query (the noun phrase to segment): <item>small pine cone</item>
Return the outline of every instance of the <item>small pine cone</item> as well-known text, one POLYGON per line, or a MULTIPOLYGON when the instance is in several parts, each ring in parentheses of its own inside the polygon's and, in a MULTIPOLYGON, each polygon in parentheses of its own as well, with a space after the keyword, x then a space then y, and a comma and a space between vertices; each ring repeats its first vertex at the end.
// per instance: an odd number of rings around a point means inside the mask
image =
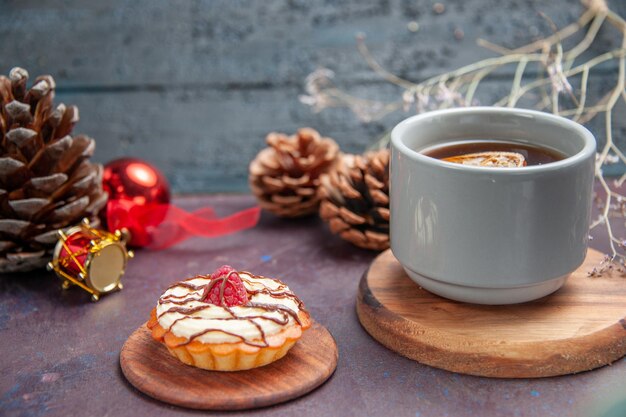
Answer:
POLYGON ((336 164, 339 154, 339 148, 336 142, 329 138, 322 138, 318 132, 310 128, 303 128, 298 130, 297 134, 290 136, 280 133, 270 133, 265 140, 269 146, 261 151, 249 165, 249 186, 257 198, 261 207, 268 210, 281 217, 298 217, 316 213, 319 206, 319 199, 318 190, 320 182, 320 175, 328 171, 336 164))
POLYGON ((95 140, 83 135, 71 136, 72 129, 79 119, 78 110, 75 106, 53 105, 55 82, 51 76, 45 75, 36 78, 31 88, 27 89, 28 72, 21 68, 13 68, 8 77, 0 75, 0 273, 32 270, 44 266, 51 258, 51 252, 57 241, 57 229, 66 229, 79 223, 83 217, 88 217, 97 222, 97 213, 106 202, 107 195, 102 188, 102 166, 88 162, 95 149, 95 140))
POLYGON ((320 196, 322 199, 320 209, 320 217, 329 224, 331 231, 346 240, 362 248, 373 250, 383 250, 389 248, 389 150, 385 149, 362 155, 344 155, 336 168, 321 178, 320 196))

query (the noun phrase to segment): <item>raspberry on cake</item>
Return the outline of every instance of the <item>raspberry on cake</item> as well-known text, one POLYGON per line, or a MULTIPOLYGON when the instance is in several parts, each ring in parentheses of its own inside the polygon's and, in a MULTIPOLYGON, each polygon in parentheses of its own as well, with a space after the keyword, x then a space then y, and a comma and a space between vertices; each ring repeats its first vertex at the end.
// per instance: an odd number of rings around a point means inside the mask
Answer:
POLYGON ((228 265, 224 265, 216 270, 211 276, 211 281, 207 284, 203 293, 202 300, 209 303, 221 306, 225 305, 231 307, 238 305, 244 305, 248 303, 249 299, 243 282, 236 271, 228 265))
POLYGON ((265 365, 282 358, 311 325, 310 317, 301 300, 283 283, 277 279, 254 275, 225 265, 209 275, 193 277, 175 284, 166 290, 153 310, 148 324, 154 339, 164 344, 170 353, 186 364, 209 370, 231 371, 248 369, 265 365))

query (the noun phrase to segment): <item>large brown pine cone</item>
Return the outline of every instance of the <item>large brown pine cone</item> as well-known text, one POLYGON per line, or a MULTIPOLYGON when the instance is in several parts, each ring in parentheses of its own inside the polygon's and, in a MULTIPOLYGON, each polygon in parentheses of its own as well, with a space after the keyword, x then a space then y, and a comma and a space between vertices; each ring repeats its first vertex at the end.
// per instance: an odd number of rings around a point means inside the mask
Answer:
POLYGON ((341 162, 334 170, 322 177, 320 216, 329 224, 331 231, 346 240, 362 248, 374 250, 383 250, 389 248, 389 152, 386 148, 379 151, 367 153, 363 156, 355 155, 343 155, 341 162))
POLYGON ((333 167, 338 160, 339 148, 335 141, 329 138, 322 138, 318 132, 310 128, 302 128, 294 135, 290 136, 280 133, 270 133, 266 140, 269 146, 261 151, 249 165, 249 186, 257 198, 261 207, 270 211, 281 217, 299 217, 317 212, 319 204, 318 188, 320 183, 319 176, 333 167))
POLYGON ((53 106, 55 83, 50 75, 36 77, 32 88, 27 89, 28 72, 21 68, 13 68, 8 77, 0 76, 0 273, 35 269, 44 266, 50 259, 51 251, 57 240, 56 231, 79 223, 84 216, 95 220, 97 212, 106 202, 107 195, 102 189, 102 166, 88 162, 95 149, 95 140, 83 135, 71 136, 72 127, 79 121, 78 108, 61 104, 53 106))

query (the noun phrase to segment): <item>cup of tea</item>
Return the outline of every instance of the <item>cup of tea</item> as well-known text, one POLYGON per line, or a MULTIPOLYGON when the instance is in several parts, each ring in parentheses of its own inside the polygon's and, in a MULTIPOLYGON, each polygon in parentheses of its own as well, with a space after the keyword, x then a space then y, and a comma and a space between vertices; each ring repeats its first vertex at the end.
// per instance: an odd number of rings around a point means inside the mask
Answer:
POLYGON ((534 300, 554 292, 564 284, 568 276, 582 264, 586 255, 591 214, 596 142, 592 134, 583 126, 562 117, 530 110, 484 107, 469 107, 431 112, 409 118, 398 124, 391 133, 390 196, 390 238, 392 251, 411 279, 430 292, 455 300, 481 304, 511 304, 534 300))

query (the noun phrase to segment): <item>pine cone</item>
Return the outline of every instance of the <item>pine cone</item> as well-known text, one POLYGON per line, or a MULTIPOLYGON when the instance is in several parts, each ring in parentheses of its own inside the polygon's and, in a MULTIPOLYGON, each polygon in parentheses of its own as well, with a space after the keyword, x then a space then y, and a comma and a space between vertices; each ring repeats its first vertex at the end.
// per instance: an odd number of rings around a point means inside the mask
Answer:
POLYGON ((389 150, 386 149, 361 155, 344 155, 341 162, 336 169, 321 177, 320 195, 322 199, 320 210, 320 215, 329 225, 332 232, 339 235, 344 239, 362 248, 374 250, 383 250, 389 248, 389 150))
POLYGON ((320 175, 332 168, 338 159, 339 148, 335 141, 329 138, 322 138, 318 132, 310 128, 302 128, 294 135, 290 137, 281 133, 270 133, 266 140, 269 146, 261 151, 251 163, 249 167, 249 184, 251 189, 256 196, 261 207, 270 211, 281 217, 299 217, 317 212, 319 204, 318 188, 320 175))
POLYGON ((31 88, 27 89, 28 72, 21 68, 13 68, 8 77, 0 76, 0 273, 31 270, 44 266, 50 259, 51 251, 57 240, 56 231, 79 223, 84 216, 97 221, 96 214, 106 202, 107 195, 102 189, 102 167, 89 162, 88 158, 94 153, 95 141, 87 136, 80 135, 73 137, 69 134, 79 119, 78 110, 75 106, 53 105, 55 83, 52 77, 47 75, 38 77, 31 88))

